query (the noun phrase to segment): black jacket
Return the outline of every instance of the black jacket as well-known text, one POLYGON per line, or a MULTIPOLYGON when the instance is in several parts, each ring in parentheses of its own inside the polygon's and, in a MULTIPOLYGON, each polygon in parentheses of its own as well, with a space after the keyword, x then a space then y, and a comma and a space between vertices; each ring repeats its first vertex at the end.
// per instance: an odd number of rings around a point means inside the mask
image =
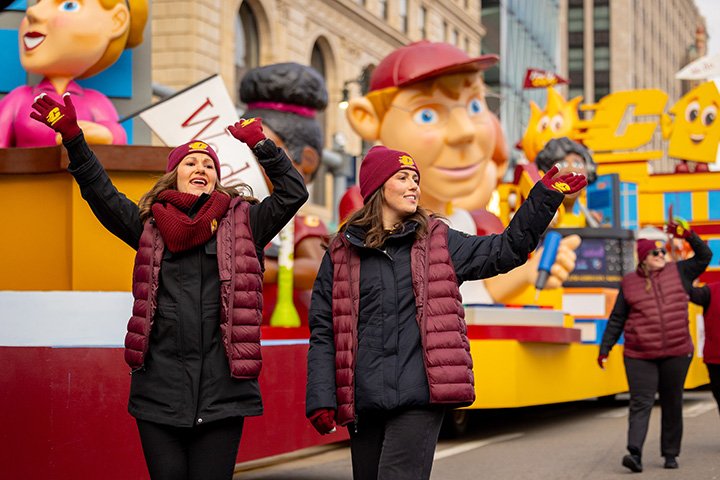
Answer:
MULTIPOLYGON (((381 249, 364 247, 365 231, 356 226, 348 226, 349 239, 360 255, 360 290, 358 331, 358 345, 355 374, 355 404, 357 412, 427 405, 429 401, 429 387, 423 362, 420 333, 416 318, 415 298, 412 286, 410 251, 414 241, 416 223, 406 223, 402 232, 391 235, 381 249)), ((448 246, 458 282, 485 278, 506 272, 523 264, 545 230, 563 199, 563 195, 539 185, 534 187, 528 199, 518 211, 506 230, 500 235, 474 236, 448 229, 448 246)), ((309 320, 311 335, 308 359, 308 380, 306 411, 308 415, 318 408, 336 408, 334 351, 332 317, 333 262, 326 252, 314 285, 309 320)))
MULTIPOLYGON (((262 404, 257 380, 238 380, 231 377, 219 330, 220 314, 220 297, 216 239, 214 235, 205 245, 179 253, 164 252, 160 273, 158 304, 144 369, 132 375, 129 410, 135 418, 176 426, 185 427, 229 417, 262 415, 262 404)), ((136 250, 143 230, 137 205, 118 192, 83 138, 79 136, 66 144, 70 159, 69 171, 75 178, 85 199, 101 223, 111 232, 136 250)), ((262 263, 263 248, 293 216, 308 197, 303 179, 282 150, 268 140, 253 151, 273 184, 273 194, 249 209, 250 224, 258 257, 262 263)))

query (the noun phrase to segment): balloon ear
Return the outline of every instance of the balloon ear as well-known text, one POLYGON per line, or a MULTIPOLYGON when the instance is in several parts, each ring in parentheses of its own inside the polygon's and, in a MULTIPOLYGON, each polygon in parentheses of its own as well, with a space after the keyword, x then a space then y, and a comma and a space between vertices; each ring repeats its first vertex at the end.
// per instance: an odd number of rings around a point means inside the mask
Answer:
POLYGON ((125 2, 118 2, 112 9, 112 25, 110 33, 110 37, 113 39, 120 37, 128 30, 130 23, 130 15, 129 10, 125 2))
POLYGON ((378 139, 379 135, 381 120, 378 116, 372 103, 365 97, 358 97, 350 100, 346 114, 348 121, 355 132, 359 134, 365 141, 374 141, 378 139))

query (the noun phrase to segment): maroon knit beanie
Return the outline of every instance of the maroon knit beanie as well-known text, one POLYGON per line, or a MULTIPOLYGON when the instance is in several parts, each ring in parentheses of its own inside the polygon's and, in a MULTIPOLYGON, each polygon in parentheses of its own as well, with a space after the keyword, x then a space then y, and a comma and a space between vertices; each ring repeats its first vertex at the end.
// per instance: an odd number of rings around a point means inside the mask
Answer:
POLYGON ((361 164, 359 175, 359 184, 363 202, 367 202, 370 196, 376 191, 391 177, 400 170, 407 169, 415 171, 419 178, 420 173, 412 157, 406 153, 397 150, 393 150, 383 146, 374 146, 368 152, 361 164))
POLYGON ((636 244, 638 259, 638 263, 642 263, 648 255, 652 250, 664 248, 664 245, 662 241, 658 240, 642 239, 638 239, 636 244))
POLYGON ((207 143, 197 140, 193 140, 182 145, 178 146, 171 151, 168 158, 166 173, 172 171, 188 154, 197 152, 204 153, 210 156, 213 161, 215 168, 218 182, 221 180, 220 165, 216 152, 207 143))

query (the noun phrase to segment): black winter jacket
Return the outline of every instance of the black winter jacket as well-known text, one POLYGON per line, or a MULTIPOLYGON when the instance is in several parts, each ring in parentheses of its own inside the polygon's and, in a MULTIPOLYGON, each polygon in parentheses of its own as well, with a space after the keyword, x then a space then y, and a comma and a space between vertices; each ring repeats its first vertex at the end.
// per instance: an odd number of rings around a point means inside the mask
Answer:
MULTIPOLYGON (((390 410, 402 407, 423 406, 429 404, 429 388, 423 360, 420 333, 416 320, 416 308, 411 276, 410 251, 414 241, 416 223, 405 223, 403 231, 389 236, 382 249, 364 247, 365 231, 355 226, 348 226, 349 241, 358 249, 360 257, 360 291, 358 329, 358 345, 355 373, 355 408, 358 413, 373 410, 390 410)), ((540 236, 544 232, 565 196, 560 193, 537 184, 502 235, 472 236, 452 229, 448 229, 448 246, 458 282, 485 278, 509 271, 525 263, 530 252, 537 246, 540 236)), ((332 314, 333 264, 330 255, 326 252, 314 285, 309 318, 311 334, 308 362, 308 382, 306 404, 306 415, 319 408, 337 408, 335 393, 335 368, 332 314)))
MULTIPOLYGON (((204 245, 181 253, 164 252, 160 273, 157 309, 144 370, 133 373, 128 411, 138 419, 175 426, 186 427, 230 417, 259 415, 263 413, 258 380, 238 380, 231 377, 220 334, 220 291, 216 236, 204 245)), ((70 159, 69 171, 75 178, 85 199, 100 222, 112 233, 136 250, 143 230, 137 205, 117 190, 81 134, 66 144, 70 159)), ((269 139, 253 151, 273 184, 273 194, 249 209, 249 219, 258 258, 262 262, 264 248, 309 197, 303 180, 283 151, 269 139)))

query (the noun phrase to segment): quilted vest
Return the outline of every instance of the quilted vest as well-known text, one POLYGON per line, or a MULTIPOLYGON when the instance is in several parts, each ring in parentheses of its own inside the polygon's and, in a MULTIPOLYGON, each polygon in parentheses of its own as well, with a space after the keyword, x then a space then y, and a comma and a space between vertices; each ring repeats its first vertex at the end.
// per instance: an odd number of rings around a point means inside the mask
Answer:
POLYGON ((688 305, 689 297, 683 287, 676 263, 668 263, 662 270, 650 273, 651 287, 647 292, 647 279, 636 271, 624 276, 621 287, 624 297, 631 309, 624 327, 625 343, 624 349, 625 355, 631 358, 648 359, 687 355, 693 353, 693 346, 688 327, 688 305))
MULTIPOLYGON (((416 307, 416 319, 419 325, 422 342, 424 364, 429 384, 430 403, 458 406, 470 405, 475 399, 474 381, 470 348, 461 297, 447 242, 447 224, 431 218, 428 235, 415 241, 411 250, 411 268, 416 307)), ((356 250, 343 235, 338 235, 329 249, 334 266, 332 301, 335 352, 337 420, 340 425, 345 425, 355 419, 354 382, 355 361, 358 345, 357 325, 358 321, 360 282, 360 258, 356 250)))
POLYGON ((705 337, 703 353, 703 362, 713 364, 720 364, 720 283, 707 284, 710 290, 710 303, 704 314, 705 333, 705 337))
MULTIPOLYGON (((249 224, 249 204, 238 197, 232 200, 228 211, 219 223, 217 233, 217 259, 219 268, 221 311, 220 324, 221 334, 232 377, 240 379, 253 379, 259 376, 261 368, 260 329, 262 317, 262 292, 263 276, 249 224)), ((133 371, 142 368, 148 350, 150 334, 157 305, 157 295, 160 269, 164 248, 164 242, 152 218, 145 223, 135 260, 132 289, 134 300, 132 315, 128 323, 125 345, 125 360, 133 371)))

